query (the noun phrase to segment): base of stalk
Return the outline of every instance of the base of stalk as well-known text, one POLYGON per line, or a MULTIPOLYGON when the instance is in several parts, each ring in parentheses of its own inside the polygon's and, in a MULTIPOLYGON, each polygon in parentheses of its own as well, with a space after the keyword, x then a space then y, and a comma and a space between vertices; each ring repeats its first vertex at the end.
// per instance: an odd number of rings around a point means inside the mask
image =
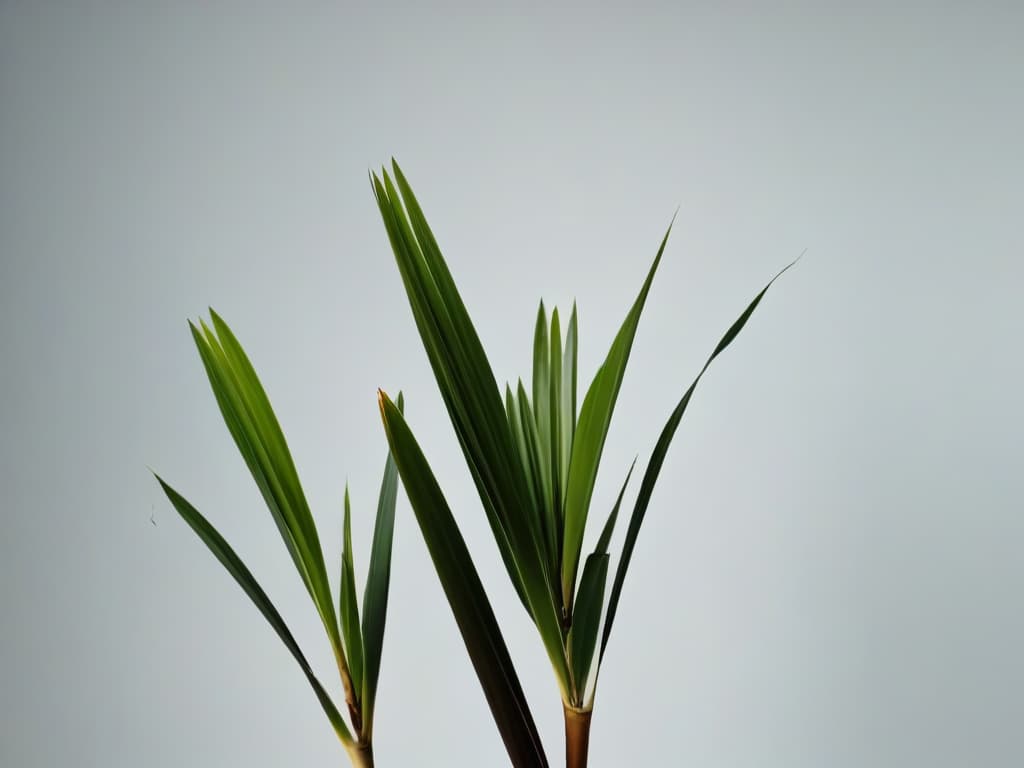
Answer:
POLYGON ((592 711, 576 708, 563 703, 565 726, 566 756, 566 768, 586 768, 588 759, 589 740, 592 711))
POLYGON ((347 749, 353 768, 374 768, 374 761, 372 748, 372 744, 354 744, 347 749))

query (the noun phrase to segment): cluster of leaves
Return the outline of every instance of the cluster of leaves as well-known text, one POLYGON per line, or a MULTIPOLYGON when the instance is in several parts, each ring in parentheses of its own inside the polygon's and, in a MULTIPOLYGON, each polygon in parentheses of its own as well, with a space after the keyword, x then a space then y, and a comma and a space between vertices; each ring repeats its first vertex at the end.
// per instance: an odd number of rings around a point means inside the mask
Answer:
MULTIPOLYGON (((759 293, 721 339, 701 371, 674 408, 656 444, 637 496, 605 611, 610 539, 632 468, 605 523, 595 548, 580 566, 586 524, 603 449, 639 320, 668 238, 666 232, 643 285, 585 395, 577 416, 577 313, 574 305, 563 341, 557 308, 548 316, 541 302, 536 324, 531 392, 520 379, 515 389, 506 385, 503 399, 479 337, 415 195, 398 165, 393 163, 393 174, 371 175, 377 202, 400 272, 419 333, 509 577, 539 633, 552 666, 567 710, 587 712, 592 708, 598 670, 606 648, 634 546, 667 451, 696 386, 710 362, 736 338, 775 278, 759 293)), ((414 511, 512 762, 518 766, 547 766, 547 760, 501 633, 447 502, 401 411, 381 392, 381 409, 391 449, 414 511)))
MULTIPOLYGON (((537 629, 556 676, 566 714, 568 764, 585 767, 590 719, 600 670, 637 538, 669 447, 697 385, 712 361, 733 342, 783 268, 756 296, 720 340, 671 413, 656 442, 635 499, 617 566, 609 589, 611 539, 636 461, 630 466, 593 549, 583 558, 583 544, 602 454, 638 325, 672 227, 664 234, 647 277, 578 406, 578 318, 574 304, 563 334, 560 311, 539 306, 534 333, 532 376, 500 390, 482 344, 416 197, 397 164, 371 176, 373 189, 420 336, 511 583, 537 629)), ((211 309, 211 323, 189 324, 221 413, 265 501, 322 622, 336 660, 348 711, 348 723, 313 671, 278 611, 245 565, 214 527, 182 496, 158 478, 173 505, 259 608, 301 667, 355 766, 372 767, 372 729, 388 595, 397 485, 399 475, 511 761, 518 768, 547 767, 547 758, 500 628, 464 540, 443 493, 404 416, 401 393, 395 402, 380 391, 380 408, 390 450, 385 466, 362 609, 357 601, 349 495, 345 487, 343 549, 337 604, 333 597, 317 531, 280 426, 250 362, 226 323, 211 309)))
POLYGON ((211 309, 212 329, 202 320, 199 327, 189 324, 223 418, 269 509, 287 549, 321 619, 337 663, 349 716, 348 724, 311 667, 277 609, 247 567, 222 536, 196 508, 158 476, 158 481, 178 512, 235 579, 278 634, 306 676, 337 735, 357 764, 371 761, 373 714, 380 668, 389 587, 397 486, 397 468, 389 452, 381 486, 361 618, 355 583, 349 492, 345 487, 343 549, 337 608, 334 600, 322 552, 319 536, 286 442, 266 394, 246 354, 227 324, 211 309))

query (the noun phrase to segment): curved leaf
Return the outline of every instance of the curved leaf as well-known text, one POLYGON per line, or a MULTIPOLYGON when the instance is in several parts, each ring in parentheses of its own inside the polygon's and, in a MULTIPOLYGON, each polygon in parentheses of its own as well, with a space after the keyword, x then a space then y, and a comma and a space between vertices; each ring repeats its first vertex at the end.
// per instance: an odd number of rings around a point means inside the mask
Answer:
POLYGON ((340 740, 347 748, 354 744, 353 738, 340 713, 318 679, 281 616, 255 578, 230 546, 209 522, 185 499, 159 477, 154 475, 174 507, 246 593, 278 635, 300 666, 340 740))
POLYGON ((201 331, 190 322, 191 330, 216 398, 229 429, 260 490, 320 616, 340 662, 340 635, 318 535, 285 440, 265 392, 241 346, 225 322, 211 310, 215 333, 203 322, 201 331))
POLYGON ((673 437, 698 383, 713 360, 729 346, 743 328, 767 291, 776 280, 799 260, 798 258, 779 271, 756 296, 723 336, 695 379, 686 391, 671 414, 656 443, 651 459, 645 472, 630 521, 612 588, 602 637, 600 658, 603 659, 616 613, 623 584, 642 523, 656 482, 673 437))

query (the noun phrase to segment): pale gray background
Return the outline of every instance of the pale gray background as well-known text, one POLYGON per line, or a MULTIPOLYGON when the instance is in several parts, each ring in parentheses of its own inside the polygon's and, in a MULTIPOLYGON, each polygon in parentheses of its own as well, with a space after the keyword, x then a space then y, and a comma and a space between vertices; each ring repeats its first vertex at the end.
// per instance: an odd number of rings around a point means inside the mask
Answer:
MULTIPOLYGON (((375 387, 407 390, 409 415, 457 512, 505 627, 554 765, 561 762, 560 704, 542 649, 508 586, 426 364, 367 183, 367 169, 397 155, 420 193, 501 379, 526 372, 536 299, 581 304, 582 372, 589 379, 638 286, 676 204, 680 215, 636 342, 594 503, 604 511, 635 452, 645 461, 664 418, 722 331, 767 278, 806 246, 809 255, 770 294, 747 331, 706 378, 672 450, 637 551, 597 698, 592 765, 729 767, 1010 766, 1024 764, 1024 668, 1021 284, 1024 67, 1021 6, 794 4, 566 8, 309 4, 2 3, 0 17, 0 766, 330 766, 345 760, 305 681, 262 619, 164 500, 145 466, 157 467, 217 523, 264 582, 325 678, 334 680, 320 626, 218 414, 184 323, 213 304, 233 324, 262 374, 289 439, 333 564, 338 560, 342 483, 351 478, 359 553, 365 555, 384 450, 375 387)), ((501 766, 507 761, 403 496, 377 724, 380 766, 501 766)))

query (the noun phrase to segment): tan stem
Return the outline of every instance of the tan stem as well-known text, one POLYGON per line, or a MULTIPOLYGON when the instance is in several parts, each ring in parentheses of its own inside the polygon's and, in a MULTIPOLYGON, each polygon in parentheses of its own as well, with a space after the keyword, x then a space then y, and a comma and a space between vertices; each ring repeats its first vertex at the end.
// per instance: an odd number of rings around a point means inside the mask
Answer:
POLYGON ((565 724, 566 756, 566 768, 586 768, 588 759, 589 737, 592 712, 563 704, 565 724))
POLYGON ((348 748, 349 755, 353 768, 374 768, 374 763, 373 753, 371 744, 357 743, 348 748))

